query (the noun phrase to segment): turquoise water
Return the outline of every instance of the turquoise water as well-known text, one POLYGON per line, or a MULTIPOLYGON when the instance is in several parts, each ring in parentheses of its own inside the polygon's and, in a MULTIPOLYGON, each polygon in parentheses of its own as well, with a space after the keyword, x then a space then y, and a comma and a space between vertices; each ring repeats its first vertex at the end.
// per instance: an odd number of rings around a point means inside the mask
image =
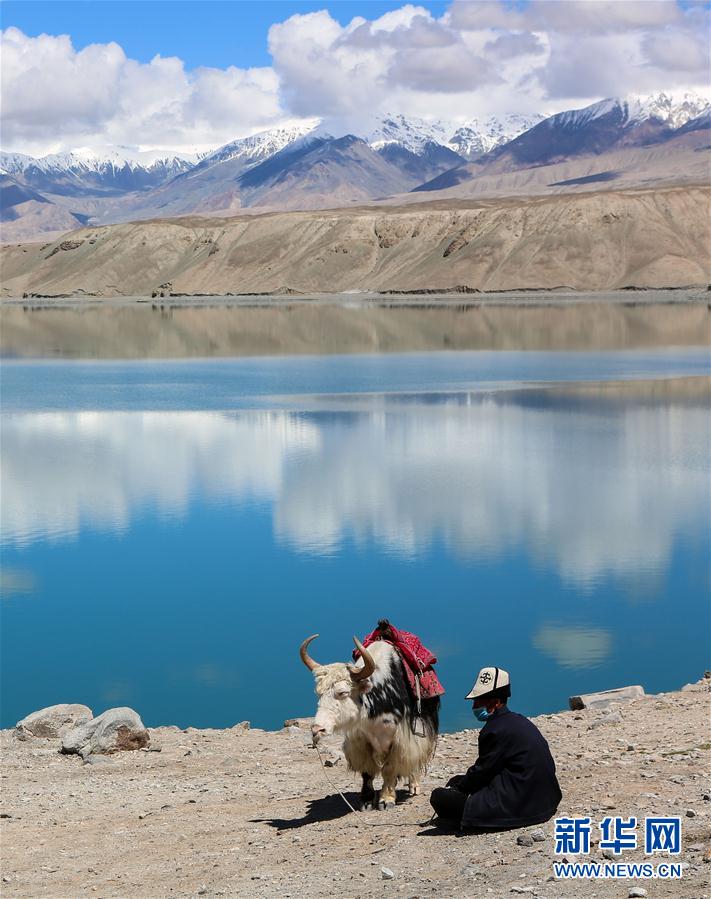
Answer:
POLYGON ((418 635, 439 657, 445 730, 471 725, 470 705, 462 700, 480 666, 493 663, 511 671, 514 709, 530 714, 564 708, 571 693, 641 683, 650 692, 676 688, 709 667, 709 472, 711 468, 709 397, 690 387, 663 388, 646 380, 710 373, 705 350, 675 350, 613 353, 449 353, 185 362, 4 362, 2 368, 2 727, 37 708, 59 702, 84 702, 98 712, 117 704, 135 707, 148 725, 228 726, 244 718, 268 729, 314 708, 312 679, 297 657, 302 637, 320 632, 312 653, 322 663, 347 658, 352 633, 363 635, 383 616, 418 635), (585 382, 610 379, 630 384, 602 390, 585 382))

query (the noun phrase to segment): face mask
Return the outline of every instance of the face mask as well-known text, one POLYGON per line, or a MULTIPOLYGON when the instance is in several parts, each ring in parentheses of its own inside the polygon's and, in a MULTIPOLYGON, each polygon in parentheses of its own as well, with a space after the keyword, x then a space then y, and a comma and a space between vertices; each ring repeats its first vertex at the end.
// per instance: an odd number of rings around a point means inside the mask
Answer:
POLYGON ((490 713, 485 707, 473 709, 473 713, 477 720, 484 722, 490 718, 493 713, 490 713))

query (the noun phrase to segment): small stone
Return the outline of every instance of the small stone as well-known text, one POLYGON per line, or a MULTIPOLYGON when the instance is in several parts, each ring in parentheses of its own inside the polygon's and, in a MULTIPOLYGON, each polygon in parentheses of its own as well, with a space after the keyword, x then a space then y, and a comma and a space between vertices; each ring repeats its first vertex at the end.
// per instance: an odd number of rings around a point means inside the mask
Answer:
POLYGON ((297 727, 309 731, 314 721, 314 717, 298 717, 294 718, 286 719, 283 724, 284 728, 292 727, 297 727))
POLYGON ((528 833, 524 833, 517 837, 516 841, 519 846, 528 847, 532 846, 534 842, 532 835, 528 833))
POLYGON ((391 880, 395 879, 395 873, 390 869, 386 867, 381 867, 381 871, 382 879, 387 880, 391 880))
POLYGON ((10 883, 12 879, 9 875, 3 875, 2 878, 2 882, 6 883, 10 883))
POLYGON ((531 832, 531 837, 534 842, 544 842, 546 839, 546 834, 542 829, 538 828, 531 832))
POLYGON ((607 848, 602 850, 602 855, 605 859, 610 860, 618 860, 618 855, 611 849, 607 848))
POLYGON ((695 843, 688 846, 688 850, 694 852, 700 852, 704 850, 704 844, 700 843, 695 843))
POLYGON ((83 765, 102 766, 112 766, 114 763, 112 759, 108 757, 95 754, 89 754, 83 761, 83 765))
POLYGON ((711 794, 705 793, 702 797, 703 801, 711 801, 711 794))
POLYGON ((643 899, 647 896, 647 892, 644 888, 638 887, 634 887, 629 890, 628 895, 628 899, 643 899))
POLYGON ((616 724, 621 723, 622 719, 620 712, 616 711, 607 711, 596 718, 588 725, 588 729, 594 729, 600 726, 611 724, 616 724))
POLYGON ((696 817, 696 812, 692 809, 686 809, 685 812, 686 817, 691 818, 696 817))
POLYGON ((203 884, 197 891, 198 896, 199 895, 205 895, 208 891, 206 885, 203 884))
POLYGON ((470 863, 464 866, 461 870, 461 875, 469 877, 473 877, 478 875, 482 873, 478 866, 470 863))

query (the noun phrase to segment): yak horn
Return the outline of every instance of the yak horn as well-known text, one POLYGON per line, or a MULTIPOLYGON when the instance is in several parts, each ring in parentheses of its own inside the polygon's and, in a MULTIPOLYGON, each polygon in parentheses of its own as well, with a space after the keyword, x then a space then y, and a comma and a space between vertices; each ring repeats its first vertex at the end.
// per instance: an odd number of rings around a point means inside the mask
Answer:
POLYGON ((317 633, 304 640, 300 647, 300 658, 309 670, 314 671, 316 668, 321 667, 317 662, 312 659, 308 652, 308 647, 311 642, 319 636, 317 633))
POLYGON ((368 650, 364 648, 360 641, 354 636, 354 643, 362 658, 364 663, 362 667, 354 666, 349 666, 350 675, 354 681, 359 681, 371 676, 375 670, 375 663, 368 650))

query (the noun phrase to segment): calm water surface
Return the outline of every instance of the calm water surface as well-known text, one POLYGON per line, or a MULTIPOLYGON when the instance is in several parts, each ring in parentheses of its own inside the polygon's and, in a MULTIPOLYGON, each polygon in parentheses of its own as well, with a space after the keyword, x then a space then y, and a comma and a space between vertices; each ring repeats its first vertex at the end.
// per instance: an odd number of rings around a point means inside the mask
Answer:
POLYGON ((478 353, 264 359, 194 362, 4 362, 2 369, 2 727, 37 708, 59 702, 85 702, 97 712, 116 704, 135 707, 148 725, 228 726, 244 718, 269 729, 314 707, 312 678, 298 660, 298 644, 307 634, 321 632, 312 652, 322 662, 346 659, 352 633, 363 635, 383 616, 418 635, 439 655, 445 729, 471 725, 470 705, 462 700, 478 667, 496 663, 512 672, 513 707, 528 714, 561 709, 571 693, 641 682, 649 692, 677 687, 709 668, 709 473, 711 469, 709 394, 691 381, 658 380, 710 373, 708 353, 702 349, 611 353, 478 353), (589 384, 614 379, 615 387, 589 384))

